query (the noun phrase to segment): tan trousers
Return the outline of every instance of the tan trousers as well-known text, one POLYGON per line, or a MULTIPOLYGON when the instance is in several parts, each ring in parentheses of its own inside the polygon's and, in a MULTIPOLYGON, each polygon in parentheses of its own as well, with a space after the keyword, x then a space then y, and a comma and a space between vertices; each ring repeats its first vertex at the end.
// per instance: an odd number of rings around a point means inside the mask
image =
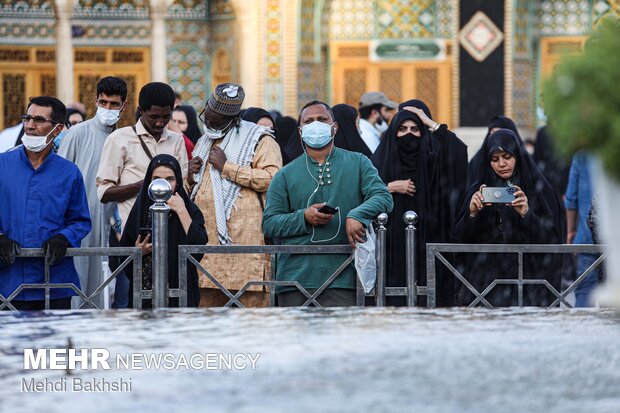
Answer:
MULTIPOLYGON (((200 307, 222 307, 230 300, 220 289, 204 288, 200 288, 200 307)), ((246 308, 260 308, 269 307, 269 294, 265 291, 245 291, 238 299, 246 308)), ((239 291, 237 290, 229 290, 234 295, 239 291)), ((231 307, 238 307, 234 303, 231 307)))

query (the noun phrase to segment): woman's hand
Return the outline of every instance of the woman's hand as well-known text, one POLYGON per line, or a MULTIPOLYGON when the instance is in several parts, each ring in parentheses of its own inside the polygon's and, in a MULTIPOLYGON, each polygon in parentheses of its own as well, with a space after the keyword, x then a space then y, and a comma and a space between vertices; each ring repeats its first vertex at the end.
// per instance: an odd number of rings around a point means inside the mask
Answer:
POLYGON ((434 121, 427 116, 424 111, 418 108, 411 106, 407 106, 402 109, 412 112, 418 116, 424 125, 431 129, 435 128, 437 126, 437 122, 434 121))
POLYGON ((529 210, 528 198, 518 185, 513 187, 518 190, 514 194, 516 199, 510 204, 521 217, 525 217, 529 210))
POLYGON ((473 194, 470 203, 469 209, 470 211, 469 216, 473 218, 484 208, 484 202, 483 204, 484 199, 482 193, 482 188, 487 185, 482 184, 478 191, 473 194))
POLYGON ((388 191, 391 193, 398 193, 411 196, 415 194, 416 190, 415 185, 411 179, 401 180, 393 181, 388 184, 388 191))
POLYGON ((179 193, 175 193, 167 202, 167 204, 173 212, 180 216, 183 212, 187 212, 184 201, 183 200, 178 194, 179 193))
POLYGON ((147 234, 144 239, 145 240, 141 240, 141 235, 138 235, 138 237, 135 243, 135 246, 141 248, 142 250, 142 255, 147 255, 151 253, 152 251, 152 243, 149 242, 151 238, 151 234, 147 234))

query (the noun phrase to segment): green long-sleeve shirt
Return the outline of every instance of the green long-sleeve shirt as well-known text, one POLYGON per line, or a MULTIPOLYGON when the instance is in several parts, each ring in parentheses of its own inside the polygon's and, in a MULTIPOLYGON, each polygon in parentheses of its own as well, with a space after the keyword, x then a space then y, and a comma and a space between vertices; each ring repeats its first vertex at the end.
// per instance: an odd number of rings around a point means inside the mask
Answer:
MULTIPOLYGON (((345 226, 346 218, 354 218, 366 226, 370 225, 372 218, 383 212, 389 213, 393 206, 392 197, 369 159, 361 154, 336 148, 322 166, 304 154, 283 168, 274 176, 267 193, 266 207, 263 214, 262 229, 267 237, 281 238, 284 245, 337 245, 348 244, 345 226), (304 211, 308 206, 323 202, 333 207, 338 207, 339 211, 327 225, 314 227, 314 240, 311 226, 305 222, 304 211), (323 242, 315 241, 330 240, 323 242)), ((344 261, 347 256, 332 254, 325 255, 287 254, 280 254, 277 259, 276 280, 297 281, 305 288, 318 289, 344 261)), ((355 269, 351 263, 329 287, 355 289, 355 269)), ((282 288, 278 292, 292 289, 282 288)))

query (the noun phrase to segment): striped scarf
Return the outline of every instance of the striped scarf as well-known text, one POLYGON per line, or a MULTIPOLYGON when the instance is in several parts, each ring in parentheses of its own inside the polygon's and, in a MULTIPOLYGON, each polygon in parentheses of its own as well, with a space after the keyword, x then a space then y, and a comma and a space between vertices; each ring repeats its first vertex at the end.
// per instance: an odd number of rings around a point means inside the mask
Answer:
MULTIPOLYGON (((220 145, 226 156, 227 160, 234 164, 242 166, 250 166, 258 141, 262 135, 271 135, 270 129, 241 119, 239 126, 231 128, 224 137, 220 145)), ((230 217, 231 213, 241 189, 240 185, 228 179, 222 179, 220 171, 212 167, 210 173, 212 183, 213 195, 219 244, 224 245, 232 244, 233 240, 230 238, 227 227, 227 221, 230 217)), ((191 200, 195 198, 205 172, 208 156, 213 144, 218 138, 214 139, 205 134, 198 141, 193 152, 193 156, 197 156, 204 160, 200 171, 194 175, 195 185, 191 195, 191 200)))

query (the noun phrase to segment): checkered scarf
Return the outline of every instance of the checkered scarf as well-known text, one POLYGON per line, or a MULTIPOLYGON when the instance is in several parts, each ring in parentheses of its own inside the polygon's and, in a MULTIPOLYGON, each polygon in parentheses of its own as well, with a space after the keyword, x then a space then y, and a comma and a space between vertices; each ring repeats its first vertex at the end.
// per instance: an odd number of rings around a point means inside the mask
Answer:
MULTIPOLYGON (((234 164, 242 166, 249 166, 252 160, 258 142, 261 136, 271 134, 269 129, 241 119, 239 126, 231 128, 224 137, 220 145, 226 156, 227 160, 234 164)), ((227 223, 240 191, 240 185, 228 179, 222 179, 220 171, 215 168, 211 168, 210 173, 212 184, 218 236, 218 240, 221 245, 227 245, 233 242, 228 233, 227 223)), ((204 160, 200 171, 194 175, 195 185, 190 198, 194 199, 200 186, 205 170, 209 153, 215 140, 205 134, 198 141, 193 152, 193 156, 197 156, 204 160)))

